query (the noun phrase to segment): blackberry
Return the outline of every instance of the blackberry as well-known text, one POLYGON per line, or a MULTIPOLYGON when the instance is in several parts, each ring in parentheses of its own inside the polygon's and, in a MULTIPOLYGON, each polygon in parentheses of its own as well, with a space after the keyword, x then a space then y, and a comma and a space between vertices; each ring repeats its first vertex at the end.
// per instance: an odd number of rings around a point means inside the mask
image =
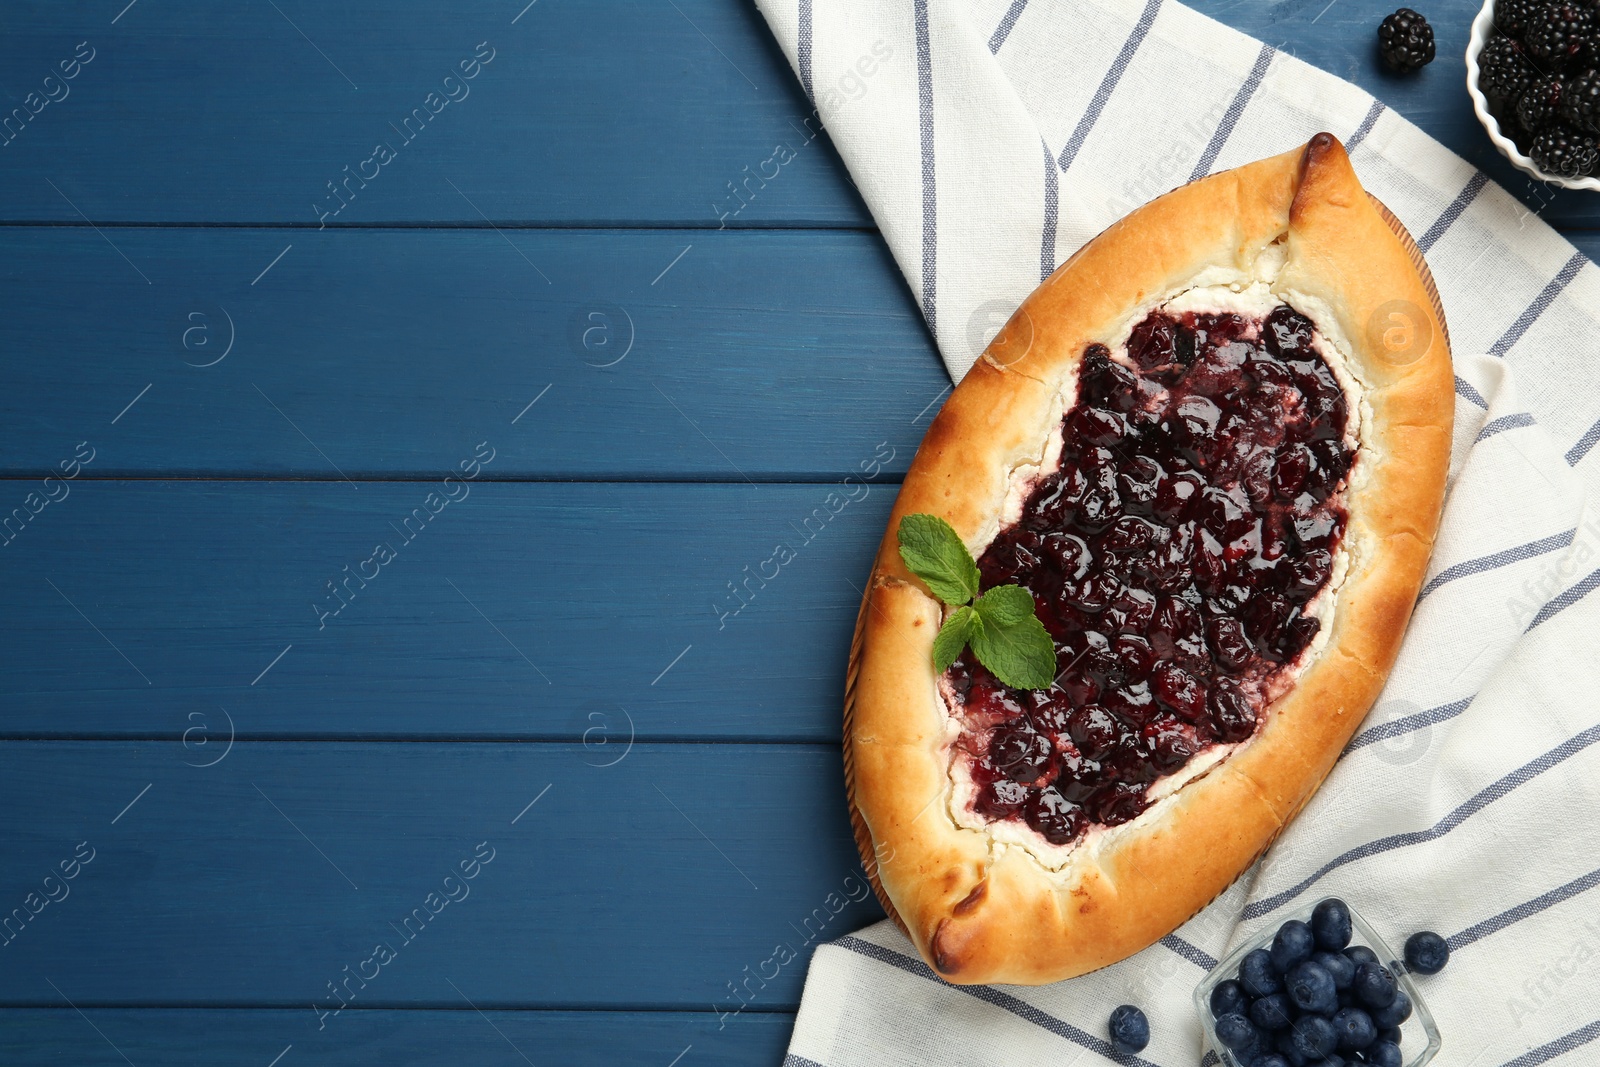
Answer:
POLYGON ((1543 7, 1547 0, 1495 0, 1493 15, 1495 25, 1502 33, 1518 38, 1525 30, 1532 17, 1543 7))
POLYGON ((1519 45, 1508 37, 1496 36, 1486 44, 1479 57, 1479 84, 1492 109, 1499 115, 1509 112, 1535 75, 1534 69, 1523 54, 1519 45))
POLYGON ((1591 17, 1594 23, 1586 40, 1576 55, 1569 63, 1569 70, 1574 71, 1587 71, 1600 67, 1600 4, 1591 4, 1591 17))
POLYGON ((1592 9, 1576 0, 1560 0, 1542 7, 1530 20, 1523 36, 1524 47, 1531 59, 1546 73, 1562 69, 1585 48, 1594 27, 1594 17, 1592 9))
POLYGON ((1518 101, 1514 108, 1515 117, 1522 128, 1531 138, 1558 119, 1566 92, 1566 83, 1558 76, 1539 75, 1535 77, 1518 101))
POLYGON ((1591 69, 1571 79, 1561 100, 1561 113, 1566 122, 1585 132, 1600 135, 1600 70, 1591 69))
POLYGON ((1584 177, 1594 173, 1600 160, 1600 146, 1594 137, 1563 124, 1556 124, 1539 133, 1534 139, 1529 154, 1538 168, 1548 174, 1566 177, 1584 177))
POLYGON ((1408 8, 1401 8, 1384 19, 1379 29, 1379 49, 1382 60, 1393 71, 1406 73, 1420 69, 1435 58, 1435 45, 1433 29, 1422 15, 1408 8))

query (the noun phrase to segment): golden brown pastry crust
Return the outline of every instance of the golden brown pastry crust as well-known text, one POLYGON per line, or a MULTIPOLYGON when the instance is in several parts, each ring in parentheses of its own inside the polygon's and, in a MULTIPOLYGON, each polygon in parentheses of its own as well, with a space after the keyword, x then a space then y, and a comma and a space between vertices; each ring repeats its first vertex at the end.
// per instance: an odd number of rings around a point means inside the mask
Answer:
POLYGON ((867 594, 848 737, 853 798, 880 860, 876 873, 895 910, 928 963, 953 983, 1045 983, 1079 975, 1125 958, 1169 933, 1215 897, 1262 852, 1317 788, 1375 699, 1394 659, 1426 566, 1442 505, 1454 407, 1447 333, 1405 248, 1364 193, 1338 140, 1322 133, 1304 147, 1181 187, 1128 216, 1083 247, 1026 300, 934 419, 900 492, 867 594), (1115 345, 1125 337, 1130 315, 1191 286, 1207 267, 1250 274, 1258 254, 1277 241, 1287 254, 1273 288, 1349 344, 1345 364, 1364 387, 1360 454, 1346 493, 1348 571, 1337 593, 1327 642, 1268 711, 1261 729, 1221 763, 1125 824, 1086 838, 1061 868, 1050 870, 1025 849, 996 842, 987 830, 961 827, 950 814, 950 721, 938 691, 930 650, 945 609, 902 564, 894 535, 902 515, 926 511, 946 518, 977 556, 995 536, 1013 468, 1038 463, 1074 392, 1080 354, 1091 341, 1115 345))

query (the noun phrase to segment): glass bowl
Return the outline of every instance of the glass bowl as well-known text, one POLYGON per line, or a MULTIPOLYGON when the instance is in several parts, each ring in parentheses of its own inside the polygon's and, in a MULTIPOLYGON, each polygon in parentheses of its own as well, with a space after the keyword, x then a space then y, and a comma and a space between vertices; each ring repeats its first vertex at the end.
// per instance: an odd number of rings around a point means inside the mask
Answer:
MULTIPOLYGON (((1411 999, 1414 1011, 1402 1026, 1401 1050, 1406 1057, 1405 1067, 1423 1067, 1433 1059, 1441 1047, 1441 1037, 1423 995, 1397 955, 1356 909, 1347 904, 1352 919, 1353 933, 1351 944, 1368 946, 1395 976, 1399 986, 1411 999)), ((1210 1007, 1210 997, 1214 988, 1224 980, 1237 977, 1240 962, 1247 953, 1259 948, 1269 948, 1280 925, 1294 918, 1309 923, 1317 901, 1313 901, 1298 910, 1286 913, 1255 937, 1240 945, 1209 972, 1196 988, 1194 999, 1208 1046, 1215 1054, 1223 1067, 1243 1067, 1235 1055, 1218 1040, 1210 1007)))

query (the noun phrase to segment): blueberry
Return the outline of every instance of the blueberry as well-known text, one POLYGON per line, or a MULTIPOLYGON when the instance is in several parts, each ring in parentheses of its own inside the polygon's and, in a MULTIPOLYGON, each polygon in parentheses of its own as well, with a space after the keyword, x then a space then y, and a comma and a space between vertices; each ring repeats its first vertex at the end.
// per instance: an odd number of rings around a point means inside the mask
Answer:
POLYGON ((1310 1059, 1302 1052, 1296 1048, 1292 1031, 1284 1030, 1277 1034, 1275 1043, 1277 1051, 1288 1063, 1292 1067, 1305 1067, 1310 1059))
POLYGON ((1398 1027, 1391 1028, 1380 1028, 1378 1031, 1377 1040, 1379 1043, 1388 1042, 1398 1045, 1402 1043, 1402 1030, 1398 1027))
POLYGON ((1230 979, 1221 982, 1214 987, 1210 995, 1210 1006, 1214 1019, 1232 1013, 1244 1013, 1248 1008, 1248 996, 1238 981, 1230 979))
POLYGON ((1363 963, 1379 963, 1378 957, 1371 949, 1365 946, 1352 946, 1344 950, 1344 954, 1358 966, 1363 963))
POLYGON ((1271 962, 1277 973, 1285 974, 1299 964, 1310 959, 1316 943, 1309 927, 1299 920, 1290 920, 1281 926, 1273 940, 1270 952, 1271 962))
POLYGON ((1412 1002, 1404 990, 1397 989, 1393 1000, 1386 1006, 1375 1008, 1370 1013, 1374 1024, 1381 1029, 1398 1028, 1412 1013, 1412 1002))
POLYGON ((1323 967, 1333 980, 1335 989, 1342 991, 1349 988, 1353 980, 1356 964, 1341 952, 1320 951, 1313 954, 1312 961, 1323 967))
POLYGON ((1450 953, 1449 946, 1442 937, 1430 931, 1414 933, 1406 941, 1404 951, 1406 963, 1409 970, 1417 974, 1432 975, 1441 971, 1448 961, 1450 953))
POLYGON ((1399 1047, 1395 1042, 1380 1042, 1369 1048, 1365 1054, 1367 1063, 1375 1067, 1403 1067, 1403 1057, 1399 1047))
POLYGON ((1255 1024, 1265 1030, 1279 1030, 1287 1027, 1292 1023, 1294 1014, 1293 1006, 1286 995, 1282 993, 1275 993, 1256 1000, 1249 1008, 1249 1016, 1255 1024))
POLYGON ((1317 1067, 1347 1067, 1349 1061, 1337 1053, 1330 1053, 1317 1067))
POLYGON ((1357 967, 1352 986, 1358 1003, 1369 1008, 1380 1008, 1389 1005, 1395 998, 1397 990, 1395 979, 1389 970, 1376 962, 1361 964, 1357 967))
POLYGON ((1305 1015, 1296 1020, 1292 1029, 1292 1037, 1295 1048, 1309 1060, 1320 1060, 1333 1051, 1337 1043, 1337 1035, 1331 1022, 1327 1019, 1317 1015, 1305 1015))
POLYGON ((1345 948, 1350 942, 1352 934, 1352 922, 1349 910, 1345 903, 1337 898, 1327 898, 1317 904, 1311 917, 1310 926, 1318 947, 1328 951, 1338 951, 1345 948))
POLYGON ((1322 1015, 1331 1015, 1338 1009, 1337 994, 1333 978, 1325 968, 1313 961, 1306 961, 1293 968, 1288 975, 1286 981, 1289 997, 1302 1011, 1322 1015))
POLYGON ((1148 1020, 1143 1011, 1133 1005, 1120 1005, 1111 1014, 1109 1024, 1109 1033, 1113 1046, 1117 1051, 1127 1055, 1137 1054, 1149 1044, 1150 1032, 1148 1020))
POLYGON ((1347 1051, 1359 1051, 1368 1047, 1377 1040, 1377 1028, 1369 1014, 1361 1008, 1343 1008, 1332 1017, 1332 1022, 1338 1037, 1338 1047, 1347 1051))
POLYGON ((1222 1016, 1217 1020, 1215 1029, 1219 1041, 1229 1048, 1237 1051, 1255 1043, 1257 1030, 1247 1017, 1238 1013, 1230 1013, 1222 1016))
POLYGON ((1257 1030, 1255 1038, 1251 1045, 1239 1050, 1234 1050, 1234 1058, 1244 1067, 1253 1067, 1264 1058, 1274 1054, 1272 1037, 1267 1033, 1257 1030))
POLYGON ((1255 1060, 1249 1067, 1292 1067, 1289 1063, 1283 1056, 1276 1053, 1270 1053, 1255 1060))
POLYGON ((1281 984, 1278 974, 1273 967, 1271 957, 1266 949, 1256 949, 1247 954, 1240 963, 1239 980, 1245 992, 1254 997, 1264 997, 1279 992, 1281 984))
MULTIPOLYGON (((1239 1049, 1232 1050, 1232 1057, 1235 1063, 1243 1067, 1253 1067, 1254 1060, 1262 1054, 1257 1037, 1252 1035, 1250 1043, 1239 1049)), ((1218 1046, 1222 1047, 1219 1039, 1218 1046)))

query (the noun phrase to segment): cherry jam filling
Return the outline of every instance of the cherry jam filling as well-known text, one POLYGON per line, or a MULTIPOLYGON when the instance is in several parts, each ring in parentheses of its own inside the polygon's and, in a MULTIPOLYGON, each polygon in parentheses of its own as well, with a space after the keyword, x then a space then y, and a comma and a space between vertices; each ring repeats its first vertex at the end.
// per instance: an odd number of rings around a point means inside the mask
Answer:
POLYGON ((1060 466, 1033 486, 1017 522, 1001 531, 979 560, 982 588, 1017 582, 1030 590, 1056 647, 1058 678, 1049 690, 1021 691, 1004 686, 966 651, 949 669, 947 680, 966 713, 958 748, 971 767, 974 812, 989 820, 1020 819, 1053 844, 1068 844, 1091 826, 1125 824, 1149 806, 1149 786, 1210 746, 1250 738, 1276 684, 1317 635, 1321 623, 1305 609, 1329 581, 1346 518, 1340 496, 1355 455, 1346 441, 1349 412, 1341 384, 1313 346, 1313 324, 1282 304, 1263 320, 1232 313, 1153 313, 1132 329, 1125 363, 1096 343, 1083 353, 1077 402, 1065 415, 1060 466))

